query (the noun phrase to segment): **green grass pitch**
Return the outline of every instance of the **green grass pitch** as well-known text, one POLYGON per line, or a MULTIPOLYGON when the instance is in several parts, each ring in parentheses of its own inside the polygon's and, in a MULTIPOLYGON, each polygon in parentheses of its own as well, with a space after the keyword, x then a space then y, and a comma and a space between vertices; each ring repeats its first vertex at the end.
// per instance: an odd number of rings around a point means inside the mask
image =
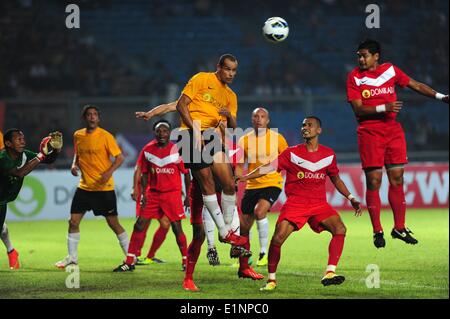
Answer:
MULTIPOLYGON (((6 253, 0 254, 0 298, 154 298, 180 299, 201 298, 249 299, 281 298, 449 298, 449 210, 410 210, 406 221, 419 241, 418 245, 412 246, 391 238, 390 233, 393 222, 392 212, 382 212, 382 221, 385 229, 387 243, 386 248, 378 250, 372 245, 371 228, 367 211, 358 219, 350 212, 341 213, 348 230, 344 251, 337 273, 346 276, 346 281, 340 286, 323 287, 320 282, 327 261, 329 233, 317 235, 306 226, 299 232, 294 233, 283 246, 281 260, 277 270, 278 287, 274 292, 264 293, 259 291, 265 280, 256 282, 248 279, 237 279, 237 269, 230 266, 234 262, 228 256, 230 246, 218 243, 221 265, 216 267, 209 266, 206 259, 206 243, 202 248, 194 278, 201 291, 197 293, 185 292, 181 287, 183 273, 180 269, 181 258, 173 234, 169 231, 166 241, 156 255, 168 263, 137 267, 133 273, 113 273, 112 269, 121 263, 123 257, 115 236, 102 219, 84 220, 81 225, 81 241, 79 245, 80 288, 66 288, 66 278, 70 273, 54 268, 53 264, 67 255, 66 244, 67 221, 8 222, 11 240, 19 252, 22 269, 15 271, 9 270, 6 253), (379 266, 380 288, 370 288, 366 287, 366 279, 370 274, 365 268, 371 264, 379 266)), ((252 250, 256 257, 259 248, 256 225, 252 233, 252 250)), ((153 221, 143 252, 147 250, 157 224, 153 221)), ((123 219, 122 224, 131 236, 133 219, 123 219)), ((190 242, 192 232, 189 223, 186 219, 182 225, 190 242)), ((270 214, 271 235, 277 215, 270 214)), ((266 276, 268 268, 255 268, 266 276)))

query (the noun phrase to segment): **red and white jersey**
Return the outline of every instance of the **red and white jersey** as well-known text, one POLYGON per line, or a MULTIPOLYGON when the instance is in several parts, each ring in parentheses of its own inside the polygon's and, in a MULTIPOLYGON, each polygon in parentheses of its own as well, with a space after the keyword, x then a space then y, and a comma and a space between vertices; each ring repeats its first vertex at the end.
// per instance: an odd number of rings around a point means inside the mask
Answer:
POLYGON ((295 200, 296 203, 303 204, 316 204, 326 202, 326 189, 325 185, 327 176, 335 176, 339 174, 335 152, 330 148, 319 144, 318 150, 314 152, 309 152, 304 143, 288 148, 279 155, 278 160, 278 171, 286 170, 285 193, 289 200, 295 200))
POLYGON ((163 148, 159 147, 156 140, 151 140, 142 150, 138 159, 138 163, 141 167, 143 174, 148 173, 148 186, 146 191, 162 192, 175 191, 181 191, 182 187, 182 183, 180 173, 184 174, 188 172, 181 157, 178 152, 178 148, 174 143, 170 142, 163 148))
MULTIPOLYGON (((395 101, 397 100, 395 86, 406 87, 409 83, 410 79, 401 69, 390 63, 385 63, 380 65, 374 71, 362 70, 358 67, 349 73, 347 80, 347 98, 348 102, 361 99, 364 106, 373 107, 395 101)), ((386 112, 357 118, 359 122, 368 120, 383 121, 396 119, 397 113, 391 112, 386 112)))

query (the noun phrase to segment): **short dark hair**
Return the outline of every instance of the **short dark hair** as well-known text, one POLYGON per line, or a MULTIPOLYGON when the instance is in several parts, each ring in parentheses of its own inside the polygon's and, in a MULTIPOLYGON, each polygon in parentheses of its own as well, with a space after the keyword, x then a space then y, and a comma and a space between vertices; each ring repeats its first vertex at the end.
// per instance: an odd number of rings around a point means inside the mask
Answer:
POLYGON ((319 125, 319 127, 322 127, 322 121, 320 120, 321 119, 315 116, 308 116, 304 118, 307 119, 312 119, 316 120, 316 121, 319 125))
POLYGON ((100 110, 97 106, 89 104, 83 107, 82 114, 82 118, 85 118, 86 116, 87 111, 90 109, 95 109, 100 116, 100 110))
POLYGON ((171 130, 171 126, 170 122, 169 122, 166 120, 160 120, 156 122, 155 122, 153 126, 153 131, 156 131, 156 128, 159 124, 164 123, 168 125, 169 129, 170 130, 171 130))
POLYGON ((13 134, 13 133, 18 132, 16 133, 21 133, 23 134, 21 130, 16 128, 9 128, 5 133, 3 137, 3 142, 5 145, 6 148, 6 141, 12 142, 13 134))
POLYGON ((380 43, 374 40, 370 39, 366 39, 360 43, 358 47, 358 51, 362 49, 367 49, 371 54, 375 54, 376 53, 381 54, 381 48, 380 43))
POLYGON ((219 59, 218 65, 222 67, 223 67, 226 59, 227 59, 233 62, 237 62, 237 59, 234 55, 230 54, 223 54, 219 59))

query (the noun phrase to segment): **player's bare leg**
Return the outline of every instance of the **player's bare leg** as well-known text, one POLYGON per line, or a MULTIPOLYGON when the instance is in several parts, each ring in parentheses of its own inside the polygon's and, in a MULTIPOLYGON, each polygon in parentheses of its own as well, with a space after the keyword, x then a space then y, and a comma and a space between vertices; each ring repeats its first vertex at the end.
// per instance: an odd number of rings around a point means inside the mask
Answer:
POLYGON ((201 247, 205 239, 205 233, 202 224, 193 224, 193 238, 188 248, 188 252, 187 259, 188 260, 186 268, 185 277, 183 281, 183 289, 190 291, 199 291, 199 288, 195 284, 193 280, 193 275, 197 261, 201 251, 201 247))
MULTIPOLYGON (((245 256, 241 256, 239 259, 239 263, 238 278, 249 278, 253 280, 260 280, 264 278, 263 275, 256 272, 250 267, 249 262, 249 257, 245 256)), ((240 215, 240 220, 241 236, 244 237, 249 238, 251 228, 253 224, 255 219, 255 215, 245 214, 240 215)), ((249 239, 247 243, 244 247, 245 249, 250 250, 250 243, 249 239)))
POLYGON ((382 178, 382 167, 378 168, 371 168, 365 169, 366 183, 366 202, 370 217, 373 228, 373 238, 374 244, 376 248, 381 248, 385 247, 385 242, 383 229, 381 225, 380 217, 381 209, 381 202, 379 192, 381 186, 382 178))
POLYGON ((176 241, 182 256, 182 271, 186 271, 187 257, 187 244, 186 237, 184 233, 181 225, 181 221, 177 221, 171 223, 172 230, 176 238, 176 241))
POLYGON ((388 196, 389 202, 393 212, 394 218, 394 227, 391 233, 392 237, 403 241, 408 244, 416 244, 419 242, 411 236, 411 232, 405 225, 406 208, 406 204, 404 190, 404 180, 403 178, 404 174, 404 170, 403 165, 386 165, 386 168, 389 181, 389 187, 388 196))
POLYGON ((321 224, 324 228, 332 234, 332 238, 329 245, 329 254, 328 263, 325 274, 321 281, 324 286, 333 285, 339 285, 345 281, 345 277, 336 274, 336 268, 342 253, 344 245, 346 233, 346 228, 341 219, 338 215, 334 215, 322 221, 321 224))
POLYGON ((18 257, 19 255, 16 249, 14 249, 9 236, 9 232, 6 223, 4 223, 2 228, 0 237, 6 248, 9 262, 9 266, 11 270, 19 269, 20 267, 19 259, 18 257))
MULTIPOLYGON (((105 218, 109 227, 111 228, 116 235, 120 245, 125 256, 127 254, 129 243, 129 239, 127 234, 125 230, 122 226, 119 221, 118 216, 106 216, 105 218)), ((144 239, 142 240, 145 240, 146 228, 143 232, 144 234, 144 239)))
POLYGON ((281 246, 296 228, 296 226, 287 220, 283 220, 276 225, 275 231, 270 243, 268 257, 268 281, 266 285, 259 290, 264 291, 270 291, 276 289, 276 272, 277 268, 281 255, 281 246))
POLYGON ((271 205, 270 202, 264 199, 260 199, 256 205, 254 209, 254 213, 255 215, 258 232, 259 242, 260 246, 260 250, 259 257, 257 262, 257 266, 266 266, 268 262, 267 249, 268 239, 269 225, 267 217, 267 213, 270 209, 271 205))
POLYGON ((130 239, 125 262, 120 265, 113 270, 113 272, 120 272, 133 271, 135 267, 136 258, 136 254, 138 250, 142 245, 142 241, 144 240, 145 236, 145 231, 149 224, 151 220, 147 218, 143 218, 142 216, 139 216, 134 225, 133 232, 130 239))
POLYGON ((56 268, 64 269, 66 266, 73 265, 78 265, 78 246, 80 239, 80 223, 84 216, 84 213, 72 213, 68 222, 68 235, 67 239, 68 251, 68 255, 62 260, 55 263, 56 268))

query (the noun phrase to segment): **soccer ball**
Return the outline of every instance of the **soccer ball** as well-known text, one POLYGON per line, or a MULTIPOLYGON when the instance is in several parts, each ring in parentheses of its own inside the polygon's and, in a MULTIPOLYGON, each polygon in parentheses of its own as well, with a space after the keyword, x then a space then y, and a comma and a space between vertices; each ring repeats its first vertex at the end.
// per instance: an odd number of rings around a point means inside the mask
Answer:
POLYGON ((283 18, 279 17, 271 17, 265 21, 264 25, 262 29, 263 30, 263 34, 268 41, 276 43, 276 42, 280 42, 284 40, 288 37, 289 31, 289 27, 287 23, 283 18))

